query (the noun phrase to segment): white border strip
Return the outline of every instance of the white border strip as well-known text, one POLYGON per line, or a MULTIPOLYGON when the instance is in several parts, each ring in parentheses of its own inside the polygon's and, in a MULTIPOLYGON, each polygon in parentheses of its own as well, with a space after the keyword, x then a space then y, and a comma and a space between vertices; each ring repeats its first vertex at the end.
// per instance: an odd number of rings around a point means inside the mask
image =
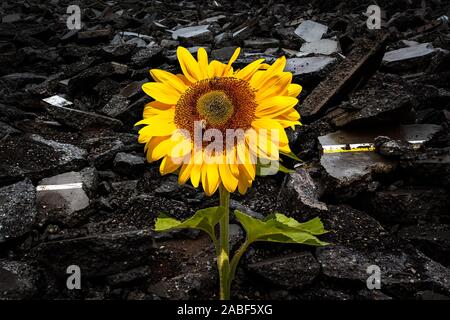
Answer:
POLYGON ((53 185, 40 185, 36 187, 36 191, 44 191, 61 190, 78 189, 82 188, 82 183, 67 183, 69 184, 53 185))

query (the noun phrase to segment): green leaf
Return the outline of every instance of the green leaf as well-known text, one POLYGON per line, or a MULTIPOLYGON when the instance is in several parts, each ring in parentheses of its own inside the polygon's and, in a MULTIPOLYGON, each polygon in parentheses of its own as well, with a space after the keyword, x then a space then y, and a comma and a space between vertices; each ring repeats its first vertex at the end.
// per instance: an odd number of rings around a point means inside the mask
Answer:
POLYGON ((275 215, 275 219, 280 222, 290 227, 295 228, 301 231, 307 232, 314 235, 319 235, 327 233, 328 231, 324 229, 324 225, 318 217, 312 219, 304 223, 300 223, 294 219, 286 216, 285 215, 280 213, 276 213, 275 215))
POLYGON ((279 151, 280 153, 281 154, 297 161, 301 161, 292 151, 288 152, 279 151))
POLYGON ((313 233, 320 234, 327 232, 323 229, 323 226, 320 221, 320 225, 314 219, 303 224, 299 223, 296 221, 281 214, 275 215, 263 221, 263 220, 256 219, 237 210, 236 209, 235 215, 246 231, 247 233, 247 238, 249 243, 256 241, 265 241, 285 243, 294 243, 318 246, 326 245, 327 243, 320 240, 313 233), (322 229, 319 228, 321 224, 322 229), (298 224, 294 224, 295 221, 298 224))
POLYGON ((291 173, 295 171, 291 169, 289 169, 287 168, 280 163, 279 166, 279 171, 283 172, 284 173, 291 173))
POLYGON ((175 229, 188 228, 198 229, 202 230, 207 233, 213 238, 215 239, 215 235, 214 228, 219 221, 222 217, 225 212, 226 208, 222 207, 211 207, 204 209, 198 210, 193 216, 183 221, 172 218, 165 214, 161 214, 157 219, 155 225, 155 231, 161 232, 162 231, 167 231, 175 229))

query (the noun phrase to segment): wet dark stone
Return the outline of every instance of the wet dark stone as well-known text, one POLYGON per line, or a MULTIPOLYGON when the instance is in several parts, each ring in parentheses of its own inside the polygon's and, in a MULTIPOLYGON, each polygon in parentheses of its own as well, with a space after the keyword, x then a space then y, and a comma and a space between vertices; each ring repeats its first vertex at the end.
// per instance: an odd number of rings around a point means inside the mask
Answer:
POLYGON ((86 151, 70 144, 61 143, 46 139, 36 134, 28 135, 21 136, 12 136, 5 138, 2 142, 3 146, 0 150, 0 185, 9 181, 13 181, 25 175, 33 180, 39 180, 47 176, 73 170, 77 170, 83 167, 86 162, 86 151))
POLYGON ((450 205, 447 191, 440 188, 418 188, 410 189, 398 188, 394 190, 382 190, 363 198, 362 201, 370 214, 376 218, 379 222, 390 224, 415 224, 419 222, 431 221, 438 219, 446 219, 450 205))
POLYGON ((278 196, 278 201, 281 207, 285 209, 288 212, 294 214, 303 214, 303 212, 314 213, 326 212, 328 210, 326 204, 318 200, 319 196, 319 190, 315 183, 306 170, 302 168, 297 168, 294 172, 287 174, 278 196))
POLYGON ((35 298, 38 292, 38 288, 39 276, 35 267, 32 266, 26 262, 7 260, 0 260, 0 300, 18 300, 35 298))
POLYGON ((121 174, 131 176, 141 176, 145 165, 145 159, 143 156, 120 152, 116 154, 113 164, 113 167, 115 171, 121 174))
POLYGON ((37 214, 35 203, 36 191, 30 180, 25 180, 14 184, 0 188, 0 242, 19 237, 27 233, 34 227, 37 214))
POLYGON ((436 261, 437 261, 450 268, 450 225, 438 224, 429 224, 427 225, 423 225, 411 226, 401 229, 398 234, 401 238, 408 240, 416 246, 420 250, 428 256, 436 261))
POLYGON ((304 252, 289 256, 277 257, 246 265, 251 275, 255 274, 272 285, 290 289, 296 288, 297 289, 302 288, 312 283, 314 279, 319 275, 320 267, 314 256, 309 252, 304 252))

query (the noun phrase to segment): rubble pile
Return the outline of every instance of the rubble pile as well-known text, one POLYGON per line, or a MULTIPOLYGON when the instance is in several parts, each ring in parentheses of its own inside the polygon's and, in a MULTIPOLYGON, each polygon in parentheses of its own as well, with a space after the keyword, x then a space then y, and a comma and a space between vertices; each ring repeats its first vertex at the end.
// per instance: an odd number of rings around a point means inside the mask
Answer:
MULTIPOLYGON (((304 125, 288 132, 291 148, 302 161, 295 163, 289 158, 282 162, 293 171, 257 179, 246 196, 232 195, 231 206, 258 218, 278 211, 302 221, 319 215, 330 232, 323 239, 333 244, 322 248, 274 244, 254 244, 241 261, 232 295, 237 299, 450 299, 450 32, 448 24, 449 3, 442 1, 377 1, 382 10, 381 29, 368 29, 366 11, 372 1, 270 1, 264 4, 256 1, 79 1, 81 29, 68 28, 76 17, 66 9, 73 4, 65 0, 19 2, 3 0, 0 7, 0 299, 216 299, 217 278, 212 244, 203 233, 186 230, 157 235, 151 228, 160 211, 184 219, 200 208, 216 205, 217 197, 210 198, 187 184, 180 187, 175 176, 160 177, 157 163, 147 164, 133 124, 141 118, 144 105, 152 100, 141 91, 142 84, 150 80, 149 69, 158 68, 179 73, 175 49, 182 44, 194 54, 202 45, 215 60, 228 61, 237 45, 243 50, 235 64, 238 68, 260 57, 270 63, 283 54, 287 59, 287 68, 303 88, 297 107, 304 125), (66 288, 68 266, 80 266, 83 287, 77 291, 66 288), (368 266, 375 265, 381 269, 381 289, 369 290, 366 284, 368 266)), ((243 232, 235 220, 230 228, 234 248, 243 241, 243 232)))

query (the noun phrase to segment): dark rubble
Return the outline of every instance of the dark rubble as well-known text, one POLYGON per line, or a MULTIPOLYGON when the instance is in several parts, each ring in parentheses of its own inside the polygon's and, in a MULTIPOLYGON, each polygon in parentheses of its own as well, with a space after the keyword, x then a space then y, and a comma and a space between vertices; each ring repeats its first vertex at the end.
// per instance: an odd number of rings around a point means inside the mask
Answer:
MULTIPOLYGON (((185 219, 198 209, 217 204, 217 196, 209 198, 189 185, 179 186, 175 176, 160 177, 157 164, 147 164, 133 124, 140 119, 145 104, 151 101, 139 87, 149 80, 149 68, 179 72, 175 54, 177 45, 184 45, 193 53, 202 45, 214 58, 227 62, 237 45, 243 47, 237 68, 263 56, 269 63, 284 54, 295 81, 304 87, 298 107, 304 125, 288 132, 292 148, 302 161, 283 160, 294 172, 259 178, 246 196, 232 195, 231 206, 259 218, 278 211, 302 221, 318 215, 332 232, 323 237, 333 245, 321 248, 259 243, 252 246, 242 260, 232 292, 233 299, 450 299, 450 200, 450 57, 449 4, 444 1, 377 1, 383 11, 382 30, 368 30, 364 13, 371 1, 312 1, 301 5, 296 1, 181 1, 116 1, 100 2, 80 1, 82 30, 69 30, 66 25, 68 0, 18 2, 5 0, 0 6, 0 299, 216 299, 218 283, 212 245, 203 233, 185 230, 161 234, 152 231, 153 222, 160 211, 185 219), (66 268, 74 263, 82 268, 82 290, 66 289, 66 268), (376 264, 381 268, 381 290, 367 290, 367 266, 376 264), (355 142, 373 144, 373 151, 326 153, 336 145, 347 152, 355 142), (53 184, 76 183, 71 190, 51 190, 53 184)), ((243 230, 234 220, 231 229, 233 248, 243 241, 243 230)))

